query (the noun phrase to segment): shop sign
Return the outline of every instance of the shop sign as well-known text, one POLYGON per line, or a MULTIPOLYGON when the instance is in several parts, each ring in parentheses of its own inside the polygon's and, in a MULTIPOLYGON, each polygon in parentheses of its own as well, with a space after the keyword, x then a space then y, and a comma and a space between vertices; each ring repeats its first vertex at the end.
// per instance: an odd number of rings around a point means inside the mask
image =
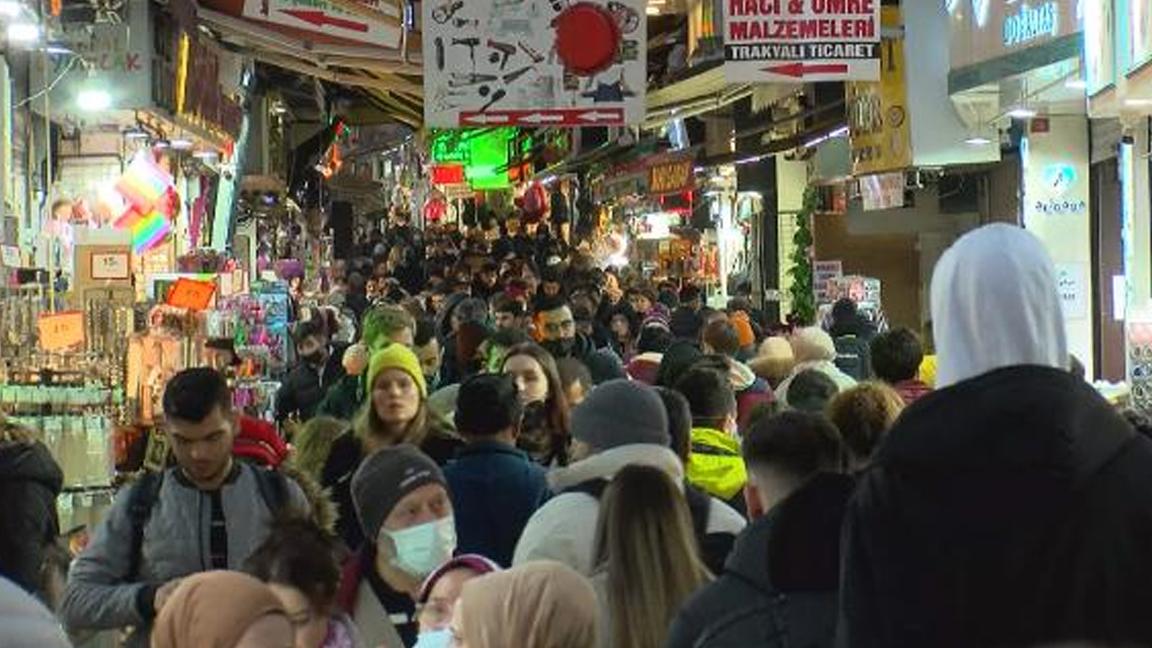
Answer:
POLYGON ((951 49, 951 68, 957 69, 999 58, 1026 49, 1045 44, 1080 31, 1080 13, 1085 5, 1101 1, 1084 2, 1080 0, 1050 0, 1043 2, 1009 2, 1002 0, 945 0, 945 7, 951 19, 952 28, 951 49))
POLYGON ((647 66, 647 22, 643 0, 557 0, 532 4, 499 0, 427 0, 421 3, 425 126, 451 128, 505 126, 546 127, 615 126, 642 123, 646 112, 647 66))
POLYGON ((41 349, 45 351, 60 351, 83 345, 85 341, 85 328, 84 313, 80 311, 69 311, 57 313, 41 315, 37 321, 39 344, 41 349))
POLYGON ((1058 35, 1060 18, 1059 5, 1055 2, 1047 2, 1036 6, 1031 6, 1026 3, 1021 3, 1017 11, 1006 16, 1003 23, 1002 33, 1003 45, 1008 48, 1026 44, 1046 37, 1050 38, 1058 35))
POLYGON ((225 94, 220 82, 220 56, 216 47, 205 40, 189 38, 188 34, 182 34, 179 38, 176 97, 176 113, 211 130, 222 131, 234 139, 238 137, 243 117, 243 109, 237 101, 225 94))
POLYGON ((466 184, 466 179, 464 166, 460 164, 449 164, 447 165, 436 165, 431 167, 431 179, 433 184, 440 185, 466 184))
POLYGON ((880 0, 724 0, 725 78, 732 83, 796 82, 861 80, 876 81, 880 74, 880 0))
MULTIPOLYGON (((71 52, 67 55, 50 55, 47 69, 38 63, 29 66, 31 86, 35 88, 50 87, 49 104, 52 119, 92 123, 92 115, 84 113, 77 102, 81 92, 95 90, 106 92, 110 101, 108 110, 135 110, 151 106, 152 65, 151 42, 153 31, 148 16, 148 3, 129 2, 119 12, 122 22, 103 22, 92 24, 70 24, 54 34, 53 41, 71 52)), ((44 101, 33 101, 28 105, 34 111, 44 110, 44 101)))
MULTIPOLYGON (((244 0, 242 12, 243 17, 390 49, 399 48, 401 33, 398 18, 377 10, 354 12, 327 0, 244 0)), ((363 3, 367 7, 377 3, 363 3)))
MULTIPOLYGON (((902 35, 883 38, 881 49, 881 73, 879 82, 849 82, 846 86, 846 94, 853 175, 859 175, 907 168, 913 165, 913 156, 905 74, 904 40, 902 35)), ((900 7, 883 7, 882 18, 884 28, 897 28, 901 25, 900 7)))
POLYGON ((178 308, 183 308, 193 311, 199 311, 207 309, 210 305, 217 286, 214 281, 201 281, 180 277, 167 293, 166 304, 178 308))
POLYGON ((694 161, 690 158, 651 165, 649 172, 649 193, 656 195, 678 193, 691 190, 694 185, 694 161))

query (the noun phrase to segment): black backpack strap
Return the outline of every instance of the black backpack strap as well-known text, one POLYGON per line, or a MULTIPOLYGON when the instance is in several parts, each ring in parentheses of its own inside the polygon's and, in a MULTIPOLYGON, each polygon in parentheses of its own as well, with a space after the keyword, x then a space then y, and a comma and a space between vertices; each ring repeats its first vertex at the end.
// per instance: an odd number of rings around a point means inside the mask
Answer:
POLYGON ((588 495, 598 500, 600 500, 604 492, 609 484, 609 480, 601 478, 584 481, 561 492, 561 494, 572 493, 580 493, 588 495))
POLYGON ((290 503, 287 476, 275 470, 252 466, 256 479, 261 498, 272 515, 276 516, 286 509, 290 503))
POLYGON ((129 566, 126 581, 133 582, 138 578, 142 557, 142 547, 145 527, 149 520, 156 501, 159 497, 164 478, 164 472, 146 472, 132 487, 128 497, 128 514, 131 526, 129 566))
POLYGON ((685 498, 691 515, 694 531, 698 541, 703 541, 707 533, 708 520, 712 503, 710 495, 690 484, 685 484, 685 498))

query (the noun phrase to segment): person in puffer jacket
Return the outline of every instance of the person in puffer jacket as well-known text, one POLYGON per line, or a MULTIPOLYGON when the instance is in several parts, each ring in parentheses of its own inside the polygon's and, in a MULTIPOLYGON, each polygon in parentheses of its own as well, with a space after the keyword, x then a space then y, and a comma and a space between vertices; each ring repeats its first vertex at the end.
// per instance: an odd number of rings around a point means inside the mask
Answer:
POLYGON ((836 429, 821 415, 787 411, 758 421, 744 438, 743 454, 749 468, 749 483, 745 493, 752 522, 737 538, 735 548, 716 580, 689 599, 673 623, 666 648, 784 648, 788 646, 831 648, 835 639, 840 558, 840 525, 854 486, 851 478, 838 472, 844 454, 836 429))
MULTIPOLYGON (((574 462, 566 467, 552 470, 547 477, 555 495, 533 515, 526 526, 514 553, 513 564, 518 565, 535 560, 557 560, 585 575, 592 575, 596 524, 599 512, 599 496, 618 470, 627 465, 641 464, 662 469, 678 484, 684 482, 684 467, 676 453, 669 447, 671 441, 667 415, 663 402, 655 389, 632 381, 614 380, 595 387, 584 402, 573 411, 572 424, 574 462)), ((744 527, 744 521, 738 513, 714 498, 707 514, 705 533, 735 533, 744 527)))
POLYGON ((33 432, 6 419, 0 414, 0 501, 5 502, 0 508, 0 575, 11 580, 31 594, 41 591, 41 569, 45 560, 45 550, 60 534, 55 501, 62 488, 63 474, 47 447, 35 440, 33 432))

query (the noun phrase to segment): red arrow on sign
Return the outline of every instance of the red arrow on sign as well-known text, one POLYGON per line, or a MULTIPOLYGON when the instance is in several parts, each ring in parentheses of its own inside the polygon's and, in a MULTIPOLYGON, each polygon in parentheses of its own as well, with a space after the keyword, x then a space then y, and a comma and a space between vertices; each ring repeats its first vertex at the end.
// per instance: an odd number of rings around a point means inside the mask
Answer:
POLYGON ((332 16, 318 10, 280 9, 281 12, 287 14, 305 22, 321 27, 325 25, 364 33, 368 32, 369 28, 368 24, 332 16))
POLYGON ((770 73, 797 78, 803 77, 808 75, 823 74, 846 74, 848 71, 848 64, 807 64, 800 62, 792 63, 762 68, 762 70, 770 73))

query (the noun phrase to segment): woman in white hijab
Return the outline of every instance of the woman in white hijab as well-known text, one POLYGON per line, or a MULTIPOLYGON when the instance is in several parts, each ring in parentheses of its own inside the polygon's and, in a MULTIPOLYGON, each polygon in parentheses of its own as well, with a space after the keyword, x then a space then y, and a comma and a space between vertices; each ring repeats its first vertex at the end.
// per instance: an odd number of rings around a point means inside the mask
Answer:
POLYGON ((932 312, 939 359, 938 390, 906 409, 877 452, 872 467, 864 473, 845 519, 840 631, 847 646, 1021 646, 1073 640, 1100 640, 1110 644, 1152 645, 1152 513, 1152 440, 1139 435, 1089 385, 1069 371, 1063 320, 1052 262, 1040 241, 1022 229, 1000 224, 983 227, 961 238, 940 260, 932 284, 932 312))

